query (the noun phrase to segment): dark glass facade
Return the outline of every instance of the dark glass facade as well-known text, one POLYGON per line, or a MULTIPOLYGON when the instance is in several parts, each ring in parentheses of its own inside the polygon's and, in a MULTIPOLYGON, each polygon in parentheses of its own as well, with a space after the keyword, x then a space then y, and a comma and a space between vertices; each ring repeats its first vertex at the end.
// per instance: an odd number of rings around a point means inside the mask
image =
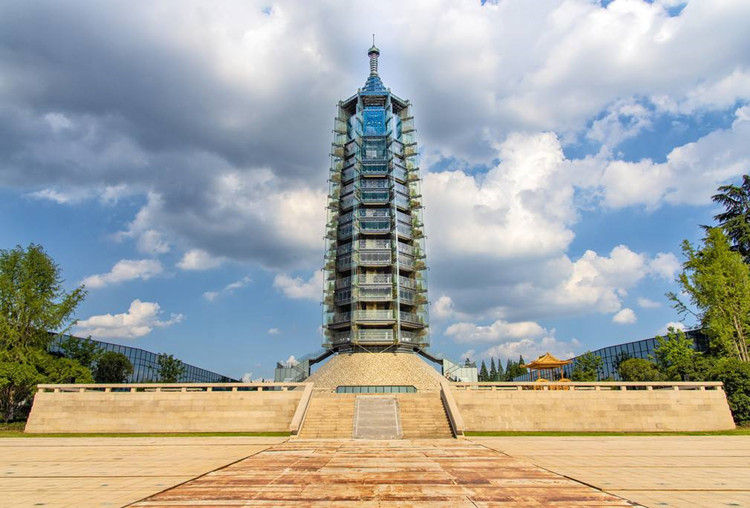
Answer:
MULTIPOLYGON (((158 381, 158 354, 138 348, 82 338, 78 339, 95 343, 102 351, 111 351, 125 355, 133 365, 133 372, 126 381, 130 383, 153 382, 158 381)), ((181 362, 185 367, 185 371, 179 382, 213 383, 238 382, 236 380, 193 365, 181 362)), ((58 344, 68 336, 64 336, 54 341, 49 348, 50 353, 62 353, 58 344)))

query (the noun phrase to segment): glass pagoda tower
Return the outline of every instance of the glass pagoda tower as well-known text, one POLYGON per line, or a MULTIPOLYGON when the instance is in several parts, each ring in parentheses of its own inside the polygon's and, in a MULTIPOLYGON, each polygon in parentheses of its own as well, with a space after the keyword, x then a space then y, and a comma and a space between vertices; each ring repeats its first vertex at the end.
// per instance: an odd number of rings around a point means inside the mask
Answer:
POLYGON ((379 49, 374 46, 369 49, 370 74, 363 88, 350 98, 340 102, 334 124, 334 140, 332 145, 327 212, 324 301, 324 347, 337 352, 378 351, 417 351, 428 346, 426 271, 418 157, 412 108, 409 102, 394 95, 383 84, 378 74, 379 49))

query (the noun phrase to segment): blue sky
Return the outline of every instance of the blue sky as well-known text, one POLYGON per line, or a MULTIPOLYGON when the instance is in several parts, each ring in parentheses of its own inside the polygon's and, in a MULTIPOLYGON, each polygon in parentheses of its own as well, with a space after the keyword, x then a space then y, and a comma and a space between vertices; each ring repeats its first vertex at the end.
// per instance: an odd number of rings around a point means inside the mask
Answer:
POLYGON ((439 1, 399 3, 232 1, 210 6, 200 2, 13 2, 0 5, 0 247, 41 243, 61 266, 69 288, 84 283, 90 293, 79 309, 76 333, 174 355, 186 361, 233 377, 271 377, 275 362, 320 349, 322 243, 328 155, 335 104, 363 85, 368 73, 367 51, 373 31, 381 50, 380 73, 387 87, 414 104, 422 161, 433 349, 454 358, 530 357, 547 351, 566 357, 606 345, 653 336, 679 320, 663 293, 675 290, 682 238, 696 242, 716 211, 709 200, 718 185, 738 182, 750 165, 750 4, 745 1, 463 1, 439 1))

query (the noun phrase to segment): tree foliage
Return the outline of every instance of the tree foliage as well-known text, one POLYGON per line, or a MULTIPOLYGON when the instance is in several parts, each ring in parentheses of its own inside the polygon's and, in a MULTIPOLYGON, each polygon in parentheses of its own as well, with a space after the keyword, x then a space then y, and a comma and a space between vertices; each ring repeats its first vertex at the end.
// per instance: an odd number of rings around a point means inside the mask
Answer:
POLYGON ((133 373, 133 366, 129 359, 124 354, 111 351, 107 351, 99 358, 94 371, 94 378, 97 383, 122 383, 126 381, 128 376, 133 373))
POLYGON ((750 425, 750 363, 741 361, 735 358, 721 358, 715 365, 710 373, 710 379, 723 382, 729 405, 736 424, 745 426, 750 425))
POLYGON ((179 379, 185 374, 186 368, 184 364, 172 355, 163 353, 158 355, 157 361, 158 367, 158 373, 159 381, 163 383, 174 383, 179 382, 179 379))
POLYGON ((489 381, 491 381, 495 382, 499 380, 498 377, 498 372, 495 364, 494 357, 491 357, 490 367, 489 374, 489 381))
POLYGON ((12 350, 0 350, 0 411, 5 421, 11 421, 23 418, 28 414, 33 398, 36 385, 40 383, 92 383, 93 379, 89 370, 76 361, 68 358, 58 358, 42 350, 33 348, 23 350, 19 348, 12 350))
POLYGON ((720 227, 726 234, 732 243, 732 248, 738 252, 746 261, 750 261, 750 175, 743 175, 741 186, 729 185, 719 187, 717 195, 711 196, 714 202, 723 206, 725 211, 714 216, 720 227))
POLYGON ((40 245, 31 244, 25 249, 19 245, 15 249, 0 250, 0 348, 6 349, 35 347, 45 349, 52 340, 51 331, 65 332, 73 325, 72 316, 77 306, 85 297, 85 290, 82 285, 70 292, 64 290, 60 269, 40 245))
POLYGON ((623 381, 660 381, 662 377, 661 373, 654 363, 648 360, 640 358, 630 358, 622 361, 619 366, 618 371, 623 381))
POLYGON ((484 382, 489 381, 489 374, 484 360, 483 359, 478 375, 478 379, 480 382, 484 382))
POLYGON ((69 335, 62 340, 59 344, 60 350, 65 357, 78 361, 81 365, 89 369, 93 369, 103 354, 102 348, 93 341, 89 339, 84 339, 69 335))
POLYGON ((678 279, 679 284, 697 310, 693 311, 674 293, 668 293, 668 297, 674 302, 674 307, 682 314, 691 313, 700 319, 703 330, 709 338, 712 351, 720 355, 728 355, 744 361, 750 360, 748 353, 748 316, 750 316, 750 270, 740 254, 731 250, 726 235, 718 228, 709 228, 702 249, 697 250, 687 241, 683 242, 682 251, 687 260, 683 263, 683 270, 678 279))
POLYGON ((593 354, 591 351, 587 351, 587 352, 575 359, 571 376, 572 381, 579 381, 584 382, 597 381, 599 378, 599 372, 603 365, 603 361, 601 357, 593 354))
POLYGON ((700 354, 693 348, 693 341, 687 337, 683 331, 669 327, 668 332, 666 337, 656 336, 656 341, 657 345, 654 349, 654 358, 659 369, 665 376, 666 380, 677 381, 687 381, 692 380, 691 375, 696 357, 700 354))

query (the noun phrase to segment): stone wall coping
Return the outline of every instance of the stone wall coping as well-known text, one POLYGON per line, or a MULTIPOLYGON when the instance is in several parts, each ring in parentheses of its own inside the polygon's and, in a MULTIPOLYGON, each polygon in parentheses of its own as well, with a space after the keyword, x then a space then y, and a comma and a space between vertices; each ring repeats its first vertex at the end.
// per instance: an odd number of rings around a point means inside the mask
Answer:
POLYGON ((99 392, 123 393, 136 392, 213 392, 216 387, 222 389, 217 391, 229 391, 234 392, 245 391, 286 391, 290 389, 305 388, 312 385, 311 383, 297 382, 265 382, 261 383, 126 383, 104 384, 37 384, 37 391, 43 393, 99 392))
POLYGON ((597 391, 604 390, 614 390, 625 391, 629 389, 645 388, 647 390, 661 389, 674 390, 718 390, 723 391, 723 383, 719 381, 693 382, 575 382, 569 381, 563 382, 557 381, 555 382, 454 382, 450 383, 452 390, 489 390, 494 391, 517 390, 572 390, 576 391, 593 390, 597 391))

